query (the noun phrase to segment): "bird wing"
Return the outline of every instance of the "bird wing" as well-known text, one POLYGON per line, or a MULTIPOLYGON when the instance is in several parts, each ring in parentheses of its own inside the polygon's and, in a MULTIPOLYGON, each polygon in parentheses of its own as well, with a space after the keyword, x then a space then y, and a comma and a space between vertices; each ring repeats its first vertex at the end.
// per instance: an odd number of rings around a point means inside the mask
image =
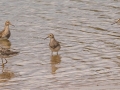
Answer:
POLYGON ((3 30, 1 31, 0 32, 0 39, 2 37, 2 33, 5 31, 3 30))
POLYGON ((60 46, 59 42, 55 40, 56 41, 52 42, 49 44, 51 48, 55 49, 56 47, 60 46))

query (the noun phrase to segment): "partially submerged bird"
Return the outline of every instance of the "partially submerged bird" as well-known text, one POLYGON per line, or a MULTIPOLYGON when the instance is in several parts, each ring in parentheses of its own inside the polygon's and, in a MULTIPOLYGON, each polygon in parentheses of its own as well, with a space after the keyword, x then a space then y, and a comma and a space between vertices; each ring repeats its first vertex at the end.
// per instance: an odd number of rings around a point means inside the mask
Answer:
POLYGON ((5 24, 4 31, 3 29, 0 33, 0 38, 2 38, 9 39, 10 35, 11 35, 9 27, 9 25, 15 26, 11 24, 10 21, 6 21, 5 24))
POLYGON ((57 41, 52 33, 51 33, 48 35, 49 36, 44 39, 49 38, 50 38, 50 40, 49 47, 52 53, 53 56, 53 52, 57 52, 58 55, 58 51, 59 51, 61 47, 58 41, 57 41))
POLYGON ((116 24, 120 24, 120 19, 116 19, 118 20, 114 20, 116 21, 110 25, 112 25, 118 23, 116 24))

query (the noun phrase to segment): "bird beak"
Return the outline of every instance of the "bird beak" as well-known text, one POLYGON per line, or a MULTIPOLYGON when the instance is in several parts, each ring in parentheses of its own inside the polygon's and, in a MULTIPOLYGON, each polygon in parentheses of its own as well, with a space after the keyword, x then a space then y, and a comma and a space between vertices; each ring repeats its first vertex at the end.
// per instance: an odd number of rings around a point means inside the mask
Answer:
POLYGON ((11 25, 15 27, 15 25, 12 25, 11 23, 11 25))
POLYGON ((45 39, 44 37, 44 40, 48 38, 47 36, 45 39))
POLYGON ((117 22, 115 22, 110 25, 113 25, 117 22))
POLYGON ((14 25, 10 23, 10 25, 16 27, 14 25))

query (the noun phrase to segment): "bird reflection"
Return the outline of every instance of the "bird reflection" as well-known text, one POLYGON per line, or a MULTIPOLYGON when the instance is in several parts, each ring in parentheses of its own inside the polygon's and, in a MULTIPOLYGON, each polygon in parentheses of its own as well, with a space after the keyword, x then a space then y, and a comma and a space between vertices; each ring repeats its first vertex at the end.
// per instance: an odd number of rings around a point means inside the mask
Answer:
POLYGON ((0 83, 3 82, 5 82, 9 80, 13 77, 15 76, 13 72, 10 70, 8 70, 7 66, 5 69, 5 64, 3 62, 2 67, 2 72, 0 74, 0 83))
POLYGON ((55 73, 58 68, 59 67, 55 66, 61 62, 61 58, 60 55, 52 55, 51 58, 51 66, 52 74, 56 74, 55 73))
POLYGON ((7 58, 17 55, 19 52, 14 49, 10 49, 11 45, 11 42, 9 40, 5 39, 0 39, 0 58, 2 59, 2 63, 4 66, 7 62, 6 58, 7 58), (3 61, 4 59, 5 61, 6 62, 3 61))
POLYGON ((0 39, 0 46, 5 48, 10 49, 11 45, 11 42, 7 39, 0 39))
POLYGON ((5 68, 5 64, 7 63, 7 59, 5 58, 8 58, 18 54, 19 52, 14 49, 13 50, 9 48, 11 48, 11 42, 7 39, 0 39, 0 57, 2 60, 2 72, 0 74, 0 82, 5 82, 9 80, 13 77, 14 77, 14 73, 12 71, 8 70, 8 67, 5 68), (4 60, 5 60, 5 61, 4 62, 4 60))

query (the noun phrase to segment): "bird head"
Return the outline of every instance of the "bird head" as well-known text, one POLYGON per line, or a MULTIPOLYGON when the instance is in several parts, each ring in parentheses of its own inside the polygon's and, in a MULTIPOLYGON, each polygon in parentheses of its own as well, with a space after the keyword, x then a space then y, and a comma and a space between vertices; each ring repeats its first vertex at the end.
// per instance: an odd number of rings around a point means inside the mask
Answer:
POLYGON ((5 24, 7 26, 11 25, 13 26, 15 26, 11 24, 10 21, 6 21, 5 24))
POLYGON ((54 38, 54 36, 51 32, 48 36, 49 37, 47 37, 44 39, 50 38, 54 38))

